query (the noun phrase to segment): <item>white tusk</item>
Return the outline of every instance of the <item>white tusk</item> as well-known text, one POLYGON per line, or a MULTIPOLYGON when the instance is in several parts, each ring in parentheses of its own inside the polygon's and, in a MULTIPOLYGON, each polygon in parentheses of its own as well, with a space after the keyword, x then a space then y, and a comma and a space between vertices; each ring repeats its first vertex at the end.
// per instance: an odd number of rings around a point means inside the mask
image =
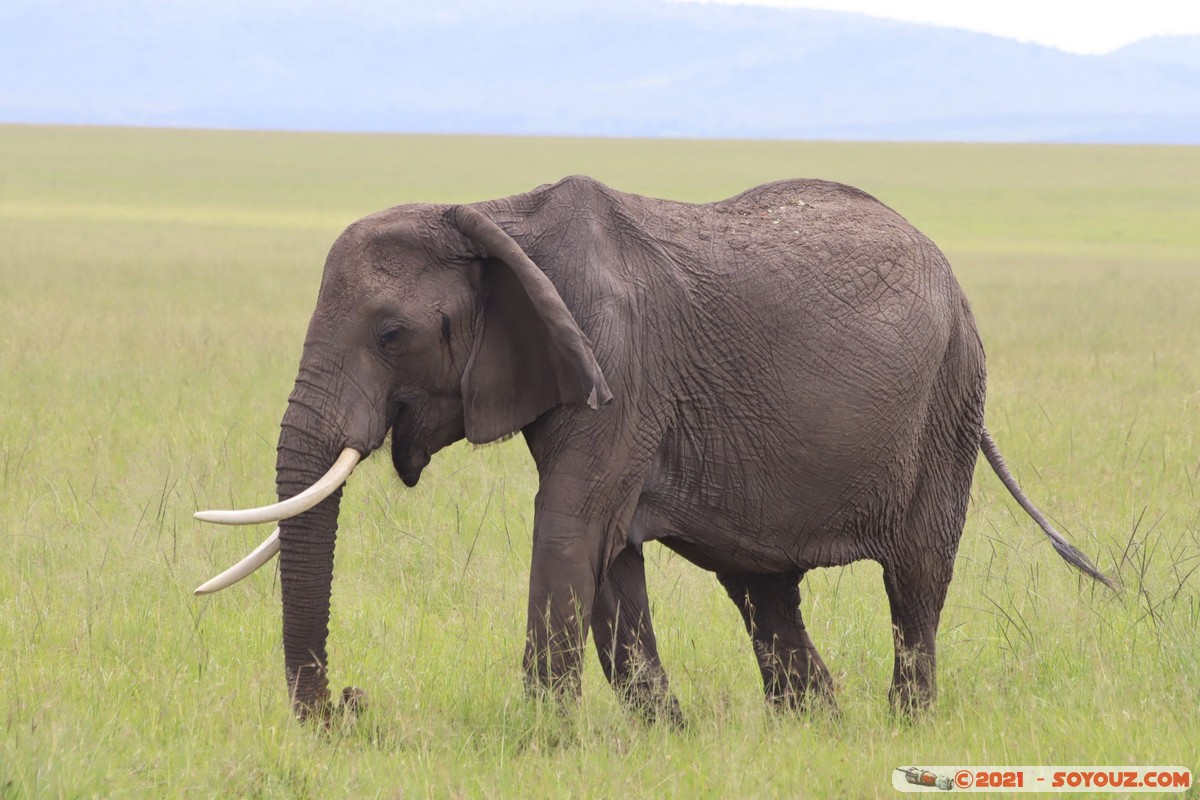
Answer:
POLYGON ((329 471, 308 489, 288 499, 271 505, 245 510, 215 510, 195 512, 194 517, 200 521, 231 525, 244 525, 280 521, 297 515, 315 506, 331 494, 345 482, 362 457, 360 453, 352 448, 345 448, 329 471))
POLYGON ((277 527, 272 534, 252 552, 238 563, 203 584, 194 590, 194 595, 206 595, 219 591, 236 583, 253 573, 273 558, 280 551, 279 532, 277 527))

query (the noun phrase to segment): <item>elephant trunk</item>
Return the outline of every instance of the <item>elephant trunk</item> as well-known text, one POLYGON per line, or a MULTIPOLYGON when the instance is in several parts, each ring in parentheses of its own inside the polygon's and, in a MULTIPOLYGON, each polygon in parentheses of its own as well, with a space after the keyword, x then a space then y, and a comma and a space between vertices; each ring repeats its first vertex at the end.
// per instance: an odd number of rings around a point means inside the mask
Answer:
MULTIPOLYGON (((376 407, 346 402, 346 387, 355 384, 341 371, 322 367, 330 360, 307 349, 281 425, 278 447, 276 480, 279 503, 258 508, 235 511, 201 511, 194 516, 204 521, 237 525, 279 521, 279 529, 243 561, 196 589, 198 595, 221 590, 252 573, 279 552, 282 594, 285 665, 294 710, 302 720, 314 714, 325 717, 330 711, 326 651, 334 553, 342 485, 359 461, 377 447, 387 429, 376 407)), ((362 391, 349 396, 363 400, 362 391)))
MULTIPOLYGON (((280 522, 280 570, 283 612, 283 637, 287 680, 295 712, 302 719, 314 713, 326 714, 330 705, 326 672, 327 660, 326 651, 334 551, 342 489, 338 488, 313 508, 280 522)), ((277 490, 280 501, 292 497, 311 486, 324 475, 340 450, 340 445, 329 440, 330 423, 314 410, 329 406, 305 396, 311 392, 300 379, 282 421, 277 456, 277 490)))

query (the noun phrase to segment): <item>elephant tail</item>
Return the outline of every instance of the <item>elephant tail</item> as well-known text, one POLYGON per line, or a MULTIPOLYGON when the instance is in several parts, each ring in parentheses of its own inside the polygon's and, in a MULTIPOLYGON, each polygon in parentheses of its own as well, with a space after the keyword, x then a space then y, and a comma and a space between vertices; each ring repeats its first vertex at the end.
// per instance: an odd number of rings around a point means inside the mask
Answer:
POLYGON ((1022 491, 1006 464, 988 430, 984 426, 981 437, 981 449, 991 467, 1013 497, 1033 520, 1038 524, 1049 538, 1054 548, 1063 559, 1082 572, 1104 584, 1111 589, 1116 588, 1110 579, 1097 569, 1085 555, 1071 544, 1054 528, 1040 511, 1022 491))

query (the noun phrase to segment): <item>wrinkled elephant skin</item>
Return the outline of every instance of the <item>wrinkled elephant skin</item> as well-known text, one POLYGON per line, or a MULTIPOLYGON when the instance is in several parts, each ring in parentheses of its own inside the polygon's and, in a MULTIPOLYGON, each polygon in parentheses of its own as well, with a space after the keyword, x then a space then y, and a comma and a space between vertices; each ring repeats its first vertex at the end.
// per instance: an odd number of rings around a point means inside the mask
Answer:
MULTIPOLYGON (((463 206, 409 205, 374 214, 349 226, 330 251, 278 445, 277 490, 283 500, 312 485, 347 447, 366 457, 391 435, 391 459, 404 484, 414 486, 436 452, 463 437, 478 444, 522 432, 538 470, 524 666, 530 690, 577 693, 582 648, 590 631, 606 674, 623 701, 646 715, 677 723, 682 719, 657 652, 646 589, 642 545, 656 540, 718 577, 746 623, 770 703, 784 707, 833 706, 833 681, 801 618, 799 584, 807 570, 869 559, 881 563, 896 642, 890 698, 899 710, 917 711, 935 696, 935 634, 963 528, 975 460, 980 450, 1070 563, 1104 581, 1087 559, 1058 536, 1020 492, 984 426, 985 359, 971 310, 941 251, 897 214, 860 190, 816 179, 776 182, 716 203, 693 205, 620 193, 588 178, 574 177, 521 195, 463 206)), ((292 698, 298 715, 329 714, 326 638, 339 491, 279 526, 285 657, 292 698)))

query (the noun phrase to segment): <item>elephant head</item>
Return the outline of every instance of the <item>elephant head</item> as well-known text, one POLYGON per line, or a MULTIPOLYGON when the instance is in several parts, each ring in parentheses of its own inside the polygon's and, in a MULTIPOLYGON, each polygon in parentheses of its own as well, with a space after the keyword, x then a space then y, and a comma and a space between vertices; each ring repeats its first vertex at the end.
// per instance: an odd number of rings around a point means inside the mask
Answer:
POLYGON ((280 554, 286 672, 295 711, 301 718, 330 710, 325 668, 330 591, 341 486, 357 462, 383 445, 390 430, 392 462, 403 483, 414 487, 433 453, 462 438, 481 444, 514 433, 554 407, 565 404, 603 405, 612 398, 591 346, 555 286, 515 239, 493 220, 487 207, 414 205, 394 208, 355 222, 336 240, 327 258, 316 307, 309 325, 295 385, 281 424, 277 455, 277 504, 248 511, 198 513, 199 519, 235 525, 280 520, 278 530, 244 561, 198 589, 196 593, 216 592, 280 554))

